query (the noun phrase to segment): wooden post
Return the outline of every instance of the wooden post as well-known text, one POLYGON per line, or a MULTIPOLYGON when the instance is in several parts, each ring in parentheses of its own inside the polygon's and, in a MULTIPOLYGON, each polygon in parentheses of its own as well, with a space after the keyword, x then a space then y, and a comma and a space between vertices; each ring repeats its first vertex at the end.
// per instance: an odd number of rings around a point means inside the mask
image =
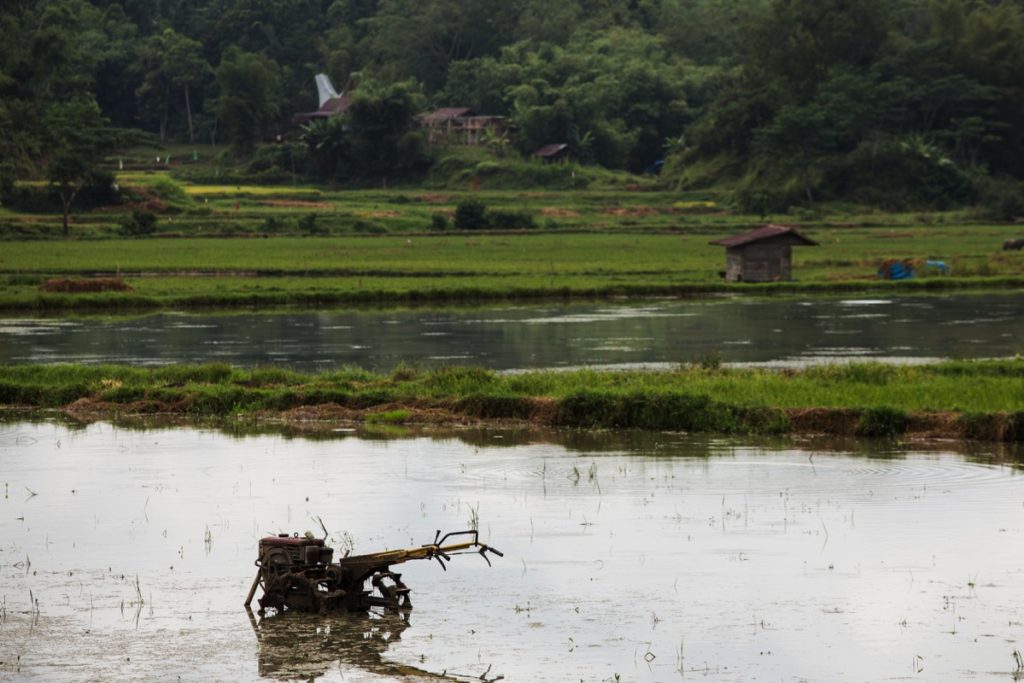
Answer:
POLYGON ((249 607, 255 595, 260 579, 260 572, 258 571, 253 581, 249 592, 244 605, 245 607, 249 607))

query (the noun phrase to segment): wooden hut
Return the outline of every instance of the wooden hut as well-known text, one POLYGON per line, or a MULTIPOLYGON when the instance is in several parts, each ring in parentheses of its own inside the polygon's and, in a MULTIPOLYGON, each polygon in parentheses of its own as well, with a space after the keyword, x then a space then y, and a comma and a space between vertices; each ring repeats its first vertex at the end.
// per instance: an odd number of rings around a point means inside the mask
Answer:
POLYGON ((725 247, 727 259, 725 279, 731 282, 768 282, 790 280, 792 267, 791 250, 793 246, 818 246, 817 242, 808 238, 794 228, 780 225, 766 225, 746 233, 710 242, 711 244, 725 247))
POLYGON ((463 144, 471 146, 479 146, 485 142, 485 131, 490 129, 503 135, 508 129, 508 123, 506 117, 489 115, 476 115, 472 109, 465 107, 449 107, 434 110, 417 117, 419 124, 427 130, 429 144, 463 144))

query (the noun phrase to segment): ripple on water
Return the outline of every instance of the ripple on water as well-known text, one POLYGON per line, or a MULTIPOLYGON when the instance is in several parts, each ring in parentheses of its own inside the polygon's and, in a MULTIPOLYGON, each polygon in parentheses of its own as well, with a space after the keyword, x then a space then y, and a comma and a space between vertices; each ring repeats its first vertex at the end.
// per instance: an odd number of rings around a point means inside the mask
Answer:
POLYGON ((509 680, 673 679, 679 667, 712 680, 887 680, 909 676, 907 652, 927 662, 928 680, 957 681, 968 671, 1011 671, 1007 643, 1018 639, 1024 596, 1018 589, 1024 560, 1021 519, 1024 479, 1007 466, 974 463, 951 453, 921 455, 889 444, 874 458, 817 449, 765 448, 741 439, 709 439, 677 434, 559 433, 557 443, 531 443, 532 435, 487 431, 409 440, 233 437, 202 430, 131 431, 98 424, 83 429, 17 424, 0 431, 0 452, 11 494, 0 499, 0 578, 8 619, 0 627, 0 662, 21 661, 23 676, 38 679, 287 679, 323 675, 323 680, 414 680, 425 672, 503 675, 509 680), (457 557, 446 574, 427 562, 402 567, 416 605, 407 624, 294 615, 253 623, 238 606, 252 579, 255 542, 263 533, 318 528, 317 517, 339 538, 348 533, 360 552, 416 544, 475 520, 484 536, 506 553, 489 568, 475 556, 457 557), (29 589, 41 608, 34 627, 28 607, 29 589), (136 617, 136 576, 145 601, 136 617), (13 565, 31 556, 31 572, 13 565))

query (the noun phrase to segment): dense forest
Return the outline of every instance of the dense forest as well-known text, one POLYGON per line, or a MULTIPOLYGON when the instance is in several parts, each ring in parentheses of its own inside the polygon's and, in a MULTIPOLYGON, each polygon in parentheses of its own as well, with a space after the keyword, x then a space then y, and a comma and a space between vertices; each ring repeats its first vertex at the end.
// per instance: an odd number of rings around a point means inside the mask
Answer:
POLYGON ((840 199, 887 206, 971 204, 987 191, 1018 193, 1024 170, 1024 3, 1019 0, 382 0, 4 0, 0 11, 0 193, 18 177, 68 178, 81 170, 81 148, 95 157, 140 130, 159 141, 228 143, 237 154, 247 153, 264 140, 305 135, 309 174, 338 179, 369 172, 415 173, 430 161, 413 116, 431 107, 462 106, 508 118, 514 128, 504 144, 525 154, 548 142, 567 142, 581 162, 638 172, 665 158, 664 177, 678 187, 730 186, 751 206, 840 199), (290 117, 318 107, 313 75, 325 71, 339 86, 355 73, 360 83, 347 122, 296 132, 290 117))

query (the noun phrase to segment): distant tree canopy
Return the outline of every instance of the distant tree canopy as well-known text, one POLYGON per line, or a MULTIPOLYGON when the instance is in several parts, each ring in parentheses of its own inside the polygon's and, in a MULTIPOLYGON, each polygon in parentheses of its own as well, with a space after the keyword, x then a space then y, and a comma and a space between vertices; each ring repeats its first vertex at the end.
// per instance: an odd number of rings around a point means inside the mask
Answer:
MULTIPOLYGON (((101 115, 96 101, 89 99, 79 99, 63 104, 51 104, 46 111, 44 121, 46 150, 44 154, 46 176, 61 200, 63 234, 69 235, 69 218, 72 205, 81 190, 96 172, 104 157, 113 150, 117 141, 113 130, 108 127, 109 122, 101 115)), ((108 175, 107 186, 113 180, 108 175)))
MULTIPOLYGON (((969 195, 978 177, 1024 178, 1024 0, 456 0, 5 0, 0 8, 0 194, 15 174, 41 174, 45 148, 44 114, 49 106, 89 97, 113 126, 142 128, 167 140, 213 139, 219 129, 242 151, 288 127, 293 114, 317 107, 312 75, 325 70, 338 85, 357 70, 371 92, 353 107, 349 134, 334 133, 341 166, 358 157, 370 175, 406 172, 422 142, 391 117, 408 102, 420 106, 471 106, 479 112, 509 116, 516 129, 511 141, 524 154, 553 141, 571 144, 581 160, 638 171, 667 156, 666 172, 685 186, 728 182, 741 187, 764 185, 806 200, 840 195, 908 203, 969 195)), ((327 147, 313 147, 313 166, 323 171, 327 147)))

